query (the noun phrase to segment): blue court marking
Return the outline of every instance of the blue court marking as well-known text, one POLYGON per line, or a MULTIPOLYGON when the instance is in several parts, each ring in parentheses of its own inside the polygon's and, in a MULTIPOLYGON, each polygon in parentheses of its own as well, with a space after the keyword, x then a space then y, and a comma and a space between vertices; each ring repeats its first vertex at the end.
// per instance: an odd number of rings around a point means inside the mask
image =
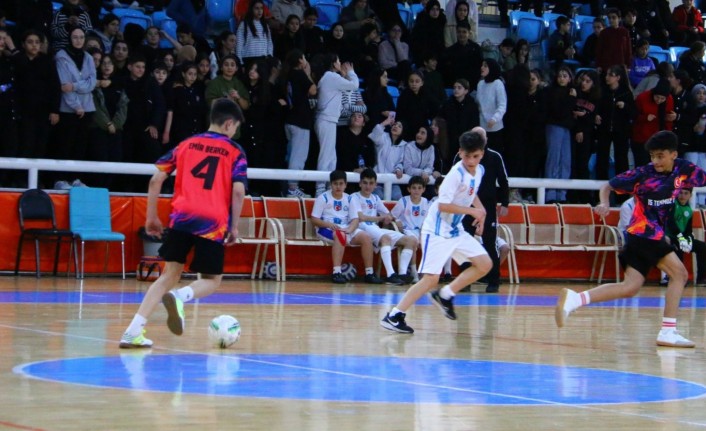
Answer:
MULTIPOLYGON (((254 304, 265 305, 272 304, 295 305, 335 305, 368 306, 372 304, 388 305, 399 301, 405 292, 385 293, 351 293, 324 292, 320 293, 216 293, 200 300, 203 304, 240 304, 247 305, 254 304)), ((79 292, 36 292, 0 292, 0 303, 71 303, 98 304, 140 304, 145 293, 125 292, 93 292, 80 294, 79 292)), ((454 303, 457 306, 523 306, 554 307, 556 303, 556 296, 519 296, 475 294, 461 294, 456 296, 454 303)), ((617 300, 596 304, 590 304, 589 307, 621 307, 628 308, 649 307, 662 308, 665 301, 663 297, 633 297, 633 298, 617 300)), ((681 300, 680 306, 690 308, 706 308, 706 297, 686 297, 681 300)), ((426 296, 419 300, 418 305, 432 305, 426 296)))
POLYGON ((97 387, 216 396, 386 403, 416 403, 506 405, 580 405, 655 402, 680 400, 706 396, 706 387, 696 383, 648 375, 607 370, 525 363, 447 359, 353 356, 250 354, 153 354, 132 351, 119 356, 95 357, 52 360, 16 366, 14 372, 38 379, 97 387))

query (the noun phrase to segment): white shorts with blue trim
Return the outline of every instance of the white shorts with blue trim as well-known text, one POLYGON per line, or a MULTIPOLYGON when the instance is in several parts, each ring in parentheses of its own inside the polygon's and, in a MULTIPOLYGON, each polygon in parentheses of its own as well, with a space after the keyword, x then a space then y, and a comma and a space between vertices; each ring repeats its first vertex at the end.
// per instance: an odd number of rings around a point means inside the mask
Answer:
POLYGON ((453 258, 459 265, 470 260, 473 256, 488 255, 481 243, 465 231, 461 231, 458 237, 447 238, 425 232, 422 232, 420 244, 422 248, 422 259, 418 271, 419 273, 430 274, 439 274, 443 271, 444 265, 449 258, 453 258))

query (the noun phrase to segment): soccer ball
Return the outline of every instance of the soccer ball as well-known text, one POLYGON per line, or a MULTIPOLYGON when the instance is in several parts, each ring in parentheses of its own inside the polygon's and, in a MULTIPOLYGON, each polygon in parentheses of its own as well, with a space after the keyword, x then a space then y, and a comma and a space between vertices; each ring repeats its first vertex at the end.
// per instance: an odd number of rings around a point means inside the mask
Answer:
POLYGON ((355 265, 351 263, 343 263, 341 267, 341 272, 347 281, 350 281, 356 278, 357 274, 357 271, 355 265))
POLYGON ((277 266, 276 262, 268 261, 267 263, 266 261, 264 268, 263 275, 265 279, 273 279, 273 280, 277 278, 277 266))
POLYGON ((237 319, 229 315, 220 315, 212 320, 208 328, 208 336, 211 344, 216 347, 227 348, 237 342, 241 333, 241 326, 237 319))

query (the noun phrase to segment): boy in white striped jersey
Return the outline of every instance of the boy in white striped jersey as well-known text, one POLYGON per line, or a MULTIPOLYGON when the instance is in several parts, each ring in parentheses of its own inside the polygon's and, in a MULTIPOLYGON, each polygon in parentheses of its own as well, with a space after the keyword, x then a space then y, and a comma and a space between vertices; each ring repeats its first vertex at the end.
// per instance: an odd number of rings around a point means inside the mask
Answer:
POLYGON ((373 193, 377 185, 377 176, 374 170, 367 168, 360 173, 360 191, 352 194, 352 200, 357 201, 359 209, 358 218, 360 222, 359 227, 371 237, 374 246, 378 249, 387 274, 386 284, 402 285, 410 282, 406 276, 408 265, 418 245, 418 235, 406 235, 397 231, 383 228, 378 224, 387 225, 393 222, 393 218, 381 199, 373 193), (392 262, 392 249, 396 247, 401 247, 402 249, 398 263, 398 273, 395 272, 392 262))
POLYGON ((482 277, 492 268, 492 262, 482 245, 463 229, 461 221, 465 215, 473 215, 478 230, 482 231, 486 212, 476 193, 480 185, 484 170, 480 162, 483 156, 487 140, 484 129, 475 128, 462 134, 459 140, 459 156, 461 160, 452 167, 441 185, 438 198, 431 206, 422 227, 421 241, 423 254, 419 272, 424 274, 421 280, 410 288, 399 303, 382 320, 380 325, 389 330, 402 333, 414 333, 413 329, 405 323, 406 312, 422 296, 437 287, 440 274, 448 258, 452 257, 459 264, 470 260, 471 266, 456 277, 452 283, 430 293, 432 302, 440 307, 445 316, 452 320, 456 319, 453 304, 454 295, 467 285, 482 277))
MULTIPOLYGON (((395 219, 399 229, 407 235, 414 235, 418 240, 421 236, 421 228, 424 220, 428 212, 429 204, 427 199, 422 196, 425 190, 425 182, 421 176, 412 176, 408 183, 407 189, 410 194, 401 198, 390 212, 395 219)), ((412 277, 415 283, 419 281, 416 264, 416 247, 409 266, 412 277)))

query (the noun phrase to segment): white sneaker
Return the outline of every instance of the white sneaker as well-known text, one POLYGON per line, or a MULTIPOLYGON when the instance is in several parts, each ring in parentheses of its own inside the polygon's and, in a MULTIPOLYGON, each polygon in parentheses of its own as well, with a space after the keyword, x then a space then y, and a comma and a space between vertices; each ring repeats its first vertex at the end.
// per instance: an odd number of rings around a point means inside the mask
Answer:
POLYGON ((67 181, 59 180, 60 181, 56 181, 54 185, 54 189, 59 190, 67 190, 71 189, 72 186, 67 181))
POLYGON ((660 281, 659 284, 662 286, 667 286, 669 282, 669 277, 668 275, 664 275, 660 281))
POLYGON ((670 347, 685 348, 695 348, 695 343, 687 339, 677 332, 679 331, 673 328, 664 329, 664 328, 660 330, 656 342, 658 346, 670 347))
POLYGON ((564 288, 559 294, 555 310, 555 322, 559 328, 563 327, 570 313, 574 311, 577 307, 573 304, 580 303, 579 294, 570 289, 564 288))
POLYGON ((287 197, 296 198, 311 198, 311 195, 304 193, 301 189, 297 188, 293 189, 289 189, 287 193, 287 197))

